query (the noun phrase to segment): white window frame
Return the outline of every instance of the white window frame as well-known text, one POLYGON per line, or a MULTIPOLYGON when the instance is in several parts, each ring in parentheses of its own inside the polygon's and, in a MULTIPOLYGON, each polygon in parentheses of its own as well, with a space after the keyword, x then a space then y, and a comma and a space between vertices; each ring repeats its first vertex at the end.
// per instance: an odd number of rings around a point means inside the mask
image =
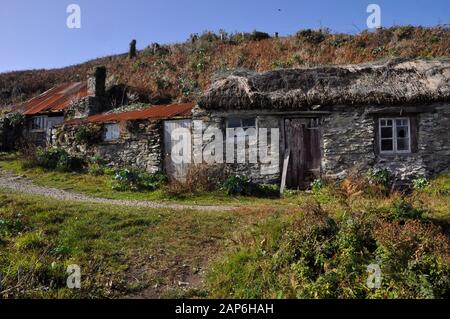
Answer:
POLYGON ((378 131, 379 139, 379 148, 380 154, 407 154, 411 153, 411 145, 412 141, 411 130, 411 123, 410 118, 406 117, 393 117, 391 118, 388 117, 384 118, 379 118, 378 122, 379 132, 378 131), (397 120, 406 120, 408 124, 408 150, 398 150, 397 145, 397 120), (381 123, 383 121, 392 121, 392 131, 393 151, 388 151, 382 150, 382 127, 391 127, 389 126, 382 126, 381 123))
POLYGON ((110 142, 117 141, 120 137, 120 124, 118 123, 110 123, 105 125, 105 130, 104 141, 106 142, 110 142))

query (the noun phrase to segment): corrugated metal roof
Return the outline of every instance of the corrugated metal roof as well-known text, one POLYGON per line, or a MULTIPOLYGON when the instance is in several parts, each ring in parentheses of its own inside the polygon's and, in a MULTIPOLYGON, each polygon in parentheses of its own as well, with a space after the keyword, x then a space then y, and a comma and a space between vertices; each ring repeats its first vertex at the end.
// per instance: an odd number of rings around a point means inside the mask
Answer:
POLYGON ((59 85, 45 92, 14 108, 15 111, 18 111, 26 115, 34 115, 44 113, 60 112, 70 106, 73 101, 88 96, 87 83, 85 82, 78 82, 74 83, 70 83, 59 85))
POLYGON ((102 114, 94 115, 84 119, 76 119, 65 122, 65 124, 79 124, 85 122, 101 123, 110 122, 116 122, 132 120, 149 119, 168 119, 176 117, 191 117, 192 113, 192 110, 195 105, 194 103, 185 103, 181 104, 162 105, 155 106, 141 110, 112 114, 102 114))

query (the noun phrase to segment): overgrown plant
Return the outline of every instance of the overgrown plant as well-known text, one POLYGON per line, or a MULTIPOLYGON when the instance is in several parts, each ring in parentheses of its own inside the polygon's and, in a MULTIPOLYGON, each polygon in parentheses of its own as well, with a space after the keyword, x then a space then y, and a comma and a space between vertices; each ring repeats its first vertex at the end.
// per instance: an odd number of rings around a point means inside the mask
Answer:
POLYGON ((83 124, 85 125, 80 125, 75 129, 74 138, 75 142, 79 144, 85 144, 90 145, 94 144, 99 141, 102 137, 103 131, 101 126, 100 125, 90 124, 83 124))
POLYGON ((420 177, 413 180, 413 186, 414 190, 418 191, 422 191, 426 189, 429 185, 430 184, 428 180, 424 177, 420 177))
POLYGON ((140 170, 131 168, 127 168, 123 169, 118 169, 115 173, 113 177, 112 186, 113 189, 119 191, 141 191, 145 190, 149 191, 153 191, 163 186, 167 182, 167 178, 165 174, 161 172, 149 173, 145 171, 140 170))

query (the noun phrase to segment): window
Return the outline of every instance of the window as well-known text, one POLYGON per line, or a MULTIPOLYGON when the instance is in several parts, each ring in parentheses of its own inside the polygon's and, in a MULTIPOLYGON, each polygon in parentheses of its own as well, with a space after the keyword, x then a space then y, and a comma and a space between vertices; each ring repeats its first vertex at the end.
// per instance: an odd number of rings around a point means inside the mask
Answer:
POLYGON ((107 124, 105 127, 106 131, 105 132, 105 136, 104 140, 107 141, 114 141, 119 139, 120 135, 120 131, 119 124, 117 123, 113 124, 107 124))
POLYGON ((37 130, 41 131, 42 130, 46 130, 47 128, 47 117, 45 116, 40 116, 32 118, 31 123, 31 130, 37 131, 37 130))
POLYGON ((252 128, 256 128, 256 118, 228 118, 227 123, 227 128, 245 128, 243 129, 252 128))
POLYGON ((383 118, 379 120, 379 128, 380 152, 385 154, 394 153, 407 153, 411 152, 411 137, 410 120, 407 118, 383 118))

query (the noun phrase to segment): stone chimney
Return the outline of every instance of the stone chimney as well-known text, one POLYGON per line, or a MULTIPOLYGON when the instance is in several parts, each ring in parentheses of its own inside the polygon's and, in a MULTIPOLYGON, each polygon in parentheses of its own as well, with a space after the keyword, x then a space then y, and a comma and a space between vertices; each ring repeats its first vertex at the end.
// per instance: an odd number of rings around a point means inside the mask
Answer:
POLYGON ((88 95, 100 98, 104 97, 105 93, 106 73, 106 69, 103 65, 99 67, 95 67, 92 72, 92 73, 88 79, 87 83, 88 89, 88 95))

